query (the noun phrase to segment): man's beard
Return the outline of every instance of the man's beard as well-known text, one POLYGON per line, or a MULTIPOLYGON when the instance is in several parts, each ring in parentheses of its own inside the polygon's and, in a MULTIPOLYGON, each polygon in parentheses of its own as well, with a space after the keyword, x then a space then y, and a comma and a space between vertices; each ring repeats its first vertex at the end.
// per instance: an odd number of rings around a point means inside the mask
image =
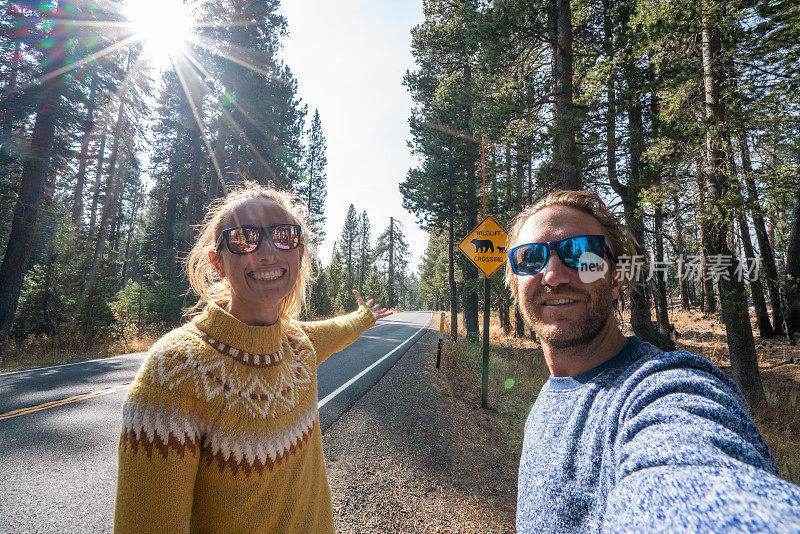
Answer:
MULTIPOLYGON (((583 297, 586 308, 582 323, 569 325, 565 328, 544 321, 533 313, 533 309, 525 302, 521 307, 522 314, 532 327, 540 340, 546 342, 551 348, 562 349, 586 345, 597 337, 602 331, 608 322, 613 319, 613 301, 611 297, 611 291, 610 282, 606 281, 587 291, 570 287, 566 292, 570 295, 578 295, 583 297)), ((545 295, 560 292, 554 291, 548 289, 536 293, 533 297, 535 302, 539 302, 545 295)))

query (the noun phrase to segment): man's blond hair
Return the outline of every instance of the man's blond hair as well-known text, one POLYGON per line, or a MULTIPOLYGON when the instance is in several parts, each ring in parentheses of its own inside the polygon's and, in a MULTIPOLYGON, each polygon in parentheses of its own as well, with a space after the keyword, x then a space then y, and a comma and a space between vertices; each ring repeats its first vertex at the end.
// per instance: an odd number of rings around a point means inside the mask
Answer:
MULTIPOLYGON (((619 259, 624 256, 630 258, 637 254, 637 248, 635 240, 628 229, 607 207, 596 192, 584 191, 561 190, 552 192, 534 204, 528 206, 514 218, 509 232, 506 249, 510 250, 523 243, 518 242, 521 229, 528 219, 536 213, 546 208, 556 206, 562 206, 580 210, 594 217, 603 226, 603 232, 609 243, 614 256, 619 259)), ((506 285, 512 292, 515 302, 518 302, 518 293, 517 276, 512 271, 510 262, 506 262, 504 280, 506 285)), ((630 287, 630 280, 626 277, 622 277, 622 284, 617 302, 617 309, 619 313, 624 309, 630 287)), ((611 266, 616 269, 616 265, 611 266)))

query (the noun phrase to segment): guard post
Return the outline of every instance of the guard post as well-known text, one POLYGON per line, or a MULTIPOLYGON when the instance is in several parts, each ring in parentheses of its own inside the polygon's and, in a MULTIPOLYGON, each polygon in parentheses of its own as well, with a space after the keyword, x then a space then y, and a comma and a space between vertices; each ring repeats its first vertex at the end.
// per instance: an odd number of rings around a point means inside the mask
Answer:
POLYGON ((441 352, 443 337, 445 318, 445 312, 441 312, 440 326, 439 333, 437 354, 436 365, 437 370, 440 368, 441 352))

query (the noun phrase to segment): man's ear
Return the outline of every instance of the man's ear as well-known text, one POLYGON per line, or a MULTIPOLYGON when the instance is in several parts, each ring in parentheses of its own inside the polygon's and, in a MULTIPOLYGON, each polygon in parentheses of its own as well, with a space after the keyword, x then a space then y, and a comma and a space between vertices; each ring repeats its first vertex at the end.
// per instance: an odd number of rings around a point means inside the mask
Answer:
POLYGON ((222 264, 220 256, 213 250, 208 252, 208 256, 211 263, 214 267, 218 274, 221 278, 225 278, 224 270, 222 264))
POLYGON ((612 301, 616 301, 619 297, 621 286, 622 285, 621 272, 615 268, 612 268, 611 273, 611 281, 610 279, 612 294, 612 301))

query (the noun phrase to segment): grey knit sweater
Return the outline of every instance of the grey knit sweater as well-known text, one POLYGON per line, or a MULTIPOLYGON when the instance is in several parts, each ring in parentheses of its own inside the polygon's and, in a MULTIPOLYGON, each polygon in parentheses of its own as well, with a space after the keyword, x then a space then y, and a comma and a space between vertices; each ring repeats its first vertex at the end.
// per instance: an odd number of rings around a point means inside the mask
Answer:
POLYGON ((686 352, 666 353, 632 336, 618 356, 577 377, 551 377, 543 387, 528 417, 519 472, 517 533, 574 532, 655 532, 800 532, 800 488, 778 478, 776 464, 752 419, 737 385, 705 358, 686 352))

